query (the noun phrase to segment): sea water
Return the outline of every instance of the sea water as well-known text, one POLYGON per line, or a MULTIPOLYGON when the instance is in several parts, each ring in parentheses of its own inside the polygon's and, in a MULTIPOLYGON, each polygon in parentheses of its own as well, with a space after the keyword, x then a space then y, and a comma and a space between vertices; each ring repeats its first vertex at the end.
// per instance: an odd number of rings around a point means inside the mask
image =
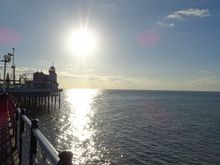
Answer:
POLYGON ((40 127, 42 131, 58 151, 69 150, 73 152, 73 160, 75 164, 220 164, 220 92, 189 92, 167 91, 109 90, 83 89, 70 89, 62 91, 62 97, 60 109, 56 108, 52 109, 46 114, 38 116, 40 123, 40 127))

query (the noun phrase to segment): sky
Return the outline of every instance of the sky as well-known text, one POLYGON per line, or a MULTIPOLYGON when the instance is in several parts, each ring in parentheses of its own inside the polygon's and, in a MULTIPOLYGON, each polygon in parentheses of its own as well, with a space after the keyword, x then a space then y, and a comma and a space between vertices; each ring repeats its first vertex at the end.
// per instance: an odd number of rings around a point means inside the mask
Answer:
POLYGON ((25 0, 0 0, 0 55, 1 57, 11 51, 12 46, 16 48, 15 57, 17 74, 30 73, 41 70, 47 73, 50 66, 55 65, 58 76, 58 80, 61 88, 88 88, 111 89, 129 89, 164 90, 189 90, 220 91, 220 1, 218 0, 99 0, 47 0, 43 1, 25 0), (97 47, 89 55, 82 57, 77 56, 76 53, 67 49, 67 40, 71 33, 71 29, 75 29, 83 25, 93 32, 97 39, 97 47))

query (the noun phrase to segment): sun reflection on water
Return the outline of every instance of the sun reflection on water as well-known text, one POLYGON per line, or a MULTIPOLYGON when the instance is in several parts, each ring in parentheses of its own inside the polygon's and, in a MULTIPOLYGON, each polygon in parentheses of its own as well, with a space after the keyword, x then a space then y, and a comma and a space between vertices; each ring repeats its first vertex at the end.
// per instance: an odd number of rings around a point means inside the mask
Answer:
POLYGON ((71 141, 71 149, 74 154, 74 162, 77 164, 87 164, 87 161, 99 160, 99 158, 97 154, 95 154, 99 151, 96 151, 94 144, 94 140, 93 138, 96 132, 95 128, 91 125, 92 119, 93 119, 94 111, 91 106, 92 106, 93 100, 98 94, 100 90, 92 89, 71 89, 73 90, 68 90, 66 100, 69 104, 71 110, 69 114, 68 115, 68 123, 70 123, 70 125, 65 134, 70 136, 70 137, 74 139, 71 141))

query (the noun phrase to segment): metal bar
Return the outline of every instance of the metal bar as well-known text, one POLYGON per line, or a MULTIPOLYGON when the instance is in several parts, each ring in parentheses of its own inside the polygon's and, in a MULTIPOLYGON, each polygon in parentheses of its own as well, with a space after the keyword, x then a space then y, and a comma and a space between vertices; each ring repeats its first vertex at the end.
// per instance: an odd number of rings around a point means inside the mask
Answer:
MULTIPOLYGON (((50 159, 52 163, 57 163, 59 161, 58 152, 56 150, 46 138, 40 131, 39 129, 34 129, 33 132, 34 135, 37 139, 40 145, 46 152, 50 159)), ((31 127, 31 121, 26 115, 22 115, 21 117, 25 123, 30 129, 31 127)))
POLYGON ((26 109, 20 109, 19 106, 12 101, 13 98, 10 98, 12 102, 9 102, 14 104, 14 108, 16 109, 16 119, 17 123, 16 128, 15 126, 17 136, 16 141, 19 139, 19 144, 17 141, 18 146, 19 150, 19 160, 20 158, 19 164, 21 165, 22 163, 22 136, 24 132, 24 127, 25 123, 28 127, 29 128, 31 128, 31 140, 30 153, 29 164, 31 165, 35 163, 37 159, 36 160, 37 146, 37 141, 44 152, 45 150, 45 152, 49 159, 52 164, 72 164, 72 156, 73 156, 72 152, 68 151, 61 152, 59 155, 58 152, 56 150, 47 139, 41 132, 38 128, 38 120, 33 120, 31 121, 26 115, 26 109))
POLYGON ((32 125, 31 123, 31 137, 30 150, 29 165, 31 165, 35 163, 36 156, 37 152, 37 138, 34 136, 33 131, 38 129, 38 121, 39 120, 35 119, 31 121, 32 125))
POLYGON ((12 122, 13 132, 13 136, 17 135, 16 134, 16 113, 14 105, 11 103, 12 117, 12 122))
POLYGON ((33 134, 34 134, 43 150, 45 150, 48 156, 51 161, 51 163, 56 164, 57 164, 59 160, 58 153, 48 140, 46 138, 40 131, 39 129, 35 129, 34 131, 33 129, 33 134))
POLYGON ((14 59, 15 61, 15 55, 14 57, 15 53, 15 48, 12 48, 13 52, 13 62, 12 66, 13 72, 13 85, 15 85, 15 64, 14 59))
POLYGON ((3 83, 5 86, 5 82, 6 72, 6 59, 4 59, 4 72, 3 83))
POLYGON ((17 134, 16 139, 17 149, 21 148, 20 147, 20 141, 19 143, 20 134, 20 114, 21 112, 19 107, 17 107, 16 116, 17 114, 16 118, 17 116, 17 120, 16 125, 17 123, 16 127, 17 131, 16 132, 17 134))
POLYGON ((31 128, 31 124, 32 124, 30 119, 25 115, 21 115, 21 117, 25 123, 26 123, 29 128, 31 128))
POLYGON ((17 125, 19 118, 19 113, 17 108, 15 105, 16 110, 17 109, 16 113, 16 117, 15 128, 15 146, 17 147, 18 146, 17 139, 18 131, 17 133, 18 129, 18 123, 17 125))
POLYGON ((24 130, 24 122, 21 117, 23 115, 25 115, 25 109, 21 109, 20 118, 20 125, 19 140, 19 145, 20 143, 19 148, 19 157, 20 163, 19 161, 20 165, 22 164, 22 137, 24 130))

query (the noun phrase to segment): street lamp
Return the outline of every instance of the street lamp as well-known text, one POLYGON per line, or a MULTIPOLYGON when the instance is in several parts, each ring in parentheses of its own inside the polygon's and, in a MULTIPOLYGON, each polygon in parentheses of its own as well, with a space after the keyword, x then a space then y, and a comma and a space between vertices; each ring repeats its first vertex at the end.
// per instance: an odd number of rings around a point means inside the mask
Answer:
POLYGON ((5 86, 6 76, 6 64, 11 62, 11 58, 13 57, 13 60, 11 68, 13 69, 13 83, 15 86, 15 70, 14 57, 14 50, 16 49, 12 48, 13 52, 13 53, 9 53, 3 56, 3 57, 0 61, 1 62, 5 63, 4 64, 4 68, 3 83, 3 90, 5 86))
POLYGON ((4 80, 5 82, 6 70, 6 63, 10 63, 11 59, 11 56, 9 55, 4 55, 4 60, 3 58, 4 66, 4 80))
POLYGON ((10 53, 7 54, 12 57, 13 57, 12 66, 11 67, 13 71, 13 83, 15 86, 15 65, 14 58, 15 48, 12 48, 13 52, 12 54, 10 53))

